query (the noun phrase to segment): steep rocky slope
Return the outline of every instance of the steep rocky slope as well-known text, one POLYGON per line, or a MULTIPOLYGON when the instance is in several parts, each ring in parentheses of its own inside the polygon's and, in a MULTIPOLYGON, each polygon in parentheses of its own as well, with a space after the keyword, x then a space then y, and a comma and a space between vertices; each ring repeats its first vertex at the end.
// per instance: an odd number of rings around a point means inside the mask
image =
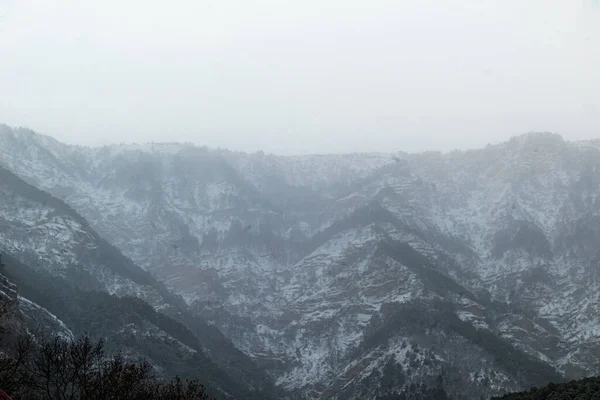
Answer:
MULTIPOLYGON (((70 339, 85 335, 105 340, 105 350, 112 354, 119 353, 134 362, 142 358, 152 363, 156 376, 167 380, 176 375, 188 378, 196 377, 201 379, 207 390, 219 398, 245 399, 252 398, 268 398, 267 394, 255 394, 213 362, 206 354, 197 336, 188 327, 176 320, 156 311, 141 299, 133 297, 119 297, 102 292, 83 291, 59 278, 54 277, 41 271, 36 271, 24 265, 15 259, 7 256, 3 276, 14 289, 15 309, 8 322, 13 321, 11 325, 22 329, 6 329, 0 332, 0 349, 4 344, 6 352, 14 351, 18 333, 22 336, 32 335, 36 339, 52 339, 57 336, 70 339)), ((6 319, 5 315, 0 320, 0 327, 6 319)))
POLYGON ((269 370, 282 388, 299 391, 301 398, 384 398, 401 392, 416 393, 413 384, 426 384, 425 392, 438 388, 455 397, 489 396, 558 378, 554 369, 571 378, 597 371, 598 289, 600 211, 600 142, 568 142, 553 134, 527 134, 481 150, 443 154, 369 154, 292 157, 227 152, 176 144, 154 144, 85 148, 68 146, 31 131, 0 127, 0 162, 29 182, 63 199, 124 253, 179 294, 197 314, 211 321, 244 352, 269 370), (501 356, 509 353, 513 364, 501 356))
POLYGON ((73 338, 73 333, 64 323, 53 314, 46 309, 19 294, 17 286, 13 281, 8 278, 5 261, 7 257, 5 255, 4 260, 0 259, 0 353, 9 352, 14 346, 20 335, 24 335, 28 332, 42 332, 65 338, 73 338))
POLYGON ((110 348, 124 350, 132 357, 146 356, 165 376, 178 375, 201 378, 214 392, 229 398, 266 398, 268 394, 259 392, 270 389, 269 381, 246 356, 234 347, 217 329, 198 317, 191 314, 183 301, 172 294, 150 274, 137 266, 117 249, 98 235, 80 215, 60 200, 26 183, 11 172, 0 166, 0 252, 6 265, 3 278, 8 282, 2 294, 15 300, 15 314, 30 332, 66 336, 88 332, 94 335, 108 337, 110 348))

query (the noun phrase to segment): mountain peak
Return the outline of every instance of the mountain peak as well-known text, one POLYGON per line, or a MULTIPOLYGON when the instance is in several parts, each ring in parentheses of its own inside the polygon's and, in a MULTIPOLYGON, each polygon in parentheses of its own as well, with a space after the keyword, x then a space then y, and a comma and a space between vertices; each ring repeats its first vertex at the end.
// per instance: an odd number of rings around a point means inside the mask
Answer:
POLYGON ((508 143, 516 143, 522 146, 537 146, 552 145, 554 146, 567 144, 563 137, 559 134, 545 131, 547 132, 529 132, 518 136, 514 136, 510 139, 508 143))

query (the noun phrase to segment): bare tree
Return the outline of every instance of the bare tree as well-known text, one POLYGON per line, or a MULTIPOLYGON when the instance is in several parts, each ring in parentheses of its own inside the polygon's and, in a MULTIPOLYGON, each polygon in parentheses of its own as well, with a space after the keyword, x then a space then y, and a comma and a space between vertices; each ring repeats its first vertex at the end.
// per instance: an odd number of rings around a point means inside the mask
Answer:
POLYGON ((0 354, 0 383, 3 389, 8 392, 12 392, 21 387, 28 387, 32 385, 33 381, 28 369, 28 364, 35 349, 35 343, 31 335, 20 335, 17 339, 12 354, 8 354, 4 353, 0 354))
POLYGON ((178 377, 171 382, 163 383, 154 376, 152 367, 148 362, 135 363, 126 361, 122 355, 118 354, 109 358, 104 355, 104 341, 95 342, 85 335, 74 341, 68 341, 58 338, 48 341, 41 340, 36 346, 32 338, 20 341, 15 356, 0 362, 0 386, 17 398, 41 400, 143 400, 150 398, 165 400, 210 400, 203 386, 196 381, 183 381, 178 377))

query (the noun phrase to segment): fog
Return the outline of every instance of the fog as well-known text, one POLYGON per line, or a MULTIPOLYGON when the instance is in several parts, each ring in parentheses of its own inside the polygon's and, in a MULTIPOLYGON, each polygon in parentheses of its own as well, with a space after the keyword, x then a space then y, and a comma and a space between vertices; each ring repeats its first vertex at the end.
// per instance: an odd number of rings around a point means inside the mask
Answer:
POLYGON ((479 147, 530 131, 554 131, 569 139, 600 137, 600 2, 592 0, 436 1, 335 0, 323 1, 230 0, 178 1, 105 0, 92 2, 72 0, 0 0, 0 122, 18 126, 25 126, 67 142, 94 145, 113 142, 188 141, 203 145, 249 151, 261 150, 284 154, 365 151, 413 151, 479 147))

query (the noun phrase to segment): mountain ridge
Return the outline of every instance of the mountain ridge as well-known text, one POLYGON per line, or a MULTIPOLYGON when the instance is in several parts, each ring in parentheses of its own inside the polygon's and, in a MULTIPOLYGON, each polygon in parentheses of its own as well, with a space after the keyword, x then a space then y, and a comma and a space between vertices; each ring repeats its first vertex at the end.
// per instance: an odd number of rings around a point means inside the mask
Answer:
MULTIPOLYGON (((392 367, 410 359, 405 349, 427 342, 426 331, 414 334, 402 350, 402 337, 380 344, 360 362, 346 358, 364 340, 370 321, 381 317, 383 304, 441 300, 452 303, 460 320, 509 342, 512 346, 571 377, 590 374, 598 363, 586 355, 595 345, 597 318, 594 311, 597 288, 594 239, 600 230, 598 220, 600 149, 591 142, 568 142, 554 134, 528 134, 483 149, 442 153, 324 156, 291 158, 208 150, 191 146, 143 152, 117 146, 110 150, 57 147, 47 154, 33 149, 47 144, 5 129, 0 131, 0 162, 28 180, 63 198, 117 247, 183 297, 194 312, 212 322, 245 353, 267 369, 280 386, 315 399, 327 393, 337 398, 373 398, 384 389, 366 371, 383 373, 390 353, 396 354, 392 367), (397 261, 376 249, 385 243, 401 243, 408 254, 414 251, 431 266, 423 271, 402 258, 397 261), (363 371, 344 384, 356 389, 350 394, 333 388, 336 375, 344 374, 348 365, 363 371)), ((467 375, 461 378, 470 395, 499 395, 504 391, 522 388, 525 383, 493 361, 475 361, 467 375), (493 376, 503 376, 493 391, 480 383, 493 376)), ((435 364, 439 374, 456 366, 457 352, 428 348, 427 358, 416 358, 413 377, 384 390, 402 392, 410 380, 435 385, 435 364)), ((465 345, 472 357, 490 350, 442 328, 435 336, 452 335, 455 349, 465 345)), ((444 388, 454 397, 461 393, 446 381, 444 388)))
POLYGON ((13 126, 0 122, 0 127, 5 131, 9 130, 16 131, 35 137, 41 138, 46 144, 52 143, 74 148, 85 149, 118 148, 123 149, 127 148, 135 150, 144 149, 148 150, 155 146, 170 146, 175 149, 186 148, 198 148, 218 152, 222 152, 245 156, 264 155, 270 157, 286 158, 319 157, 327 158, 333 156, 386 156, 391 154, 396 155, 445 155, 456 153, 476 152, 486 148, 501 146, 513 141, 524 142, 545 137, 554 139, 558 142, 594 147, 600 144, 600 136, 583 139, 567 140, 559 133, 551 131, 530 131, 509 136, 496 142, 473 148, 457 148, 448 150, 396 151, 354 151, 338 153, 334 152, 323 153, 309 152, 298 154, 287 155, 261 150, 252 151, 232 150, 221 147, 210 147, 202 144, 186 141, 165 141, 127 142, 114 142, 103 144, 93 145, 63 142, 51 135, 42 133, 26 126, 13 126))
MULTIPOLYGON (((81 334, 88 329, 121 338, 128 330, 147 329, 153 341, 159 338, 167 345, 186 349, 196 360, 186 360, 190 372, 202 365, 209 365, 203 372, 207 377, 214 371, 213 379, 225 370, 239 380, 259 391, 270 386, 267 376, 261 376, 254 365, 216 330, 199 317, 191 315, 182 299, 170 293, 164 285, 134 263, 94 231, 83 217, 59 199, 26 183, 11 172, 0 166, 0 251, 4 256, 8 277, 22 286, 26 296, 19 296, 21 310, 26 316, 37 309, 39 315, 50 314, 46 319, 62 317, 56 321, 62 327, 67 320, 69 328, 81 334), (96 315, 102 309, 118 313, 107 321, 100 319, 89 319, 88 314, 96 315), (188 332, 183 335, 194 339, 177 340, 184 325, 188 332), (127 297, 139 299, 142 303, 127 303, 127 297)), ((237 398, 247 398, 252 395, 238 389, 232 381, 225 385, 217 379, 216 389, 231 397, 228 391, 236 393, 237 398)), ((152 356, 146 352, 146 356, 160 368, 157 353, 152 356)), ((134 344, 129 351, 140 350, 134 344)), ((169 360, 170 370, 174 368, 174 362, 169 360)), ((50 328, 45 334, 53 335, 50 328)), ((38 331, 30 325, 30 331, 38 331)))

